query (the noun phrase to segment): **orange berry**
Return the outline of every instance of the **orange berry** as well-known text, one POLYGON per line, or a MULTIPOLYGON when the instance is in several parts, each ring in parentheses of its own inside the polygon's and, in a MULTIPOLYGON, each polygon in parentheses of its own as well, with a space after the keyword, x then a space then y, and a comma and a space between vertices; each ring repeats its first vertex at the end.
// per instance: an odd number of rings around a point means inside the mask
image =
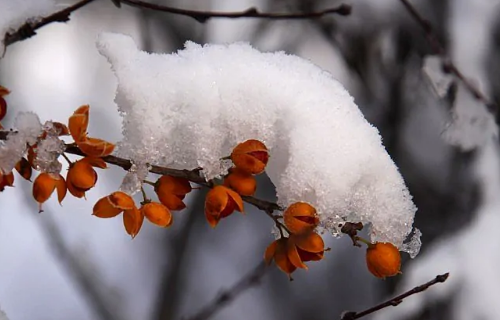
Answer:
POLYGON ((68 124, 69 131, 75 142, 77 143, 85 138, 87 131, 89 119, 89 109, 90 109, 89 105, 84 105, 79 107, 69 119, 68 124))
POLYGON ((289 206, 285 211, 283 215, 284 217, 284 223, 291 233, 296 234, 306 233, 311 231, 319 224, 319 219, 316 213, 316 209, 308 203, 304 202, 296 202, 289 206))
POLYGON ((382 243, 378 242, 371 245, 367 248, 366 255, 366 260, 367 266, 370 272, 376 277, 384 279, 388 277, 394 276, 400 273, 401 262, 401 258, 399 250, 391 243, 382 243))
POLYGON ((39 203, 39 209, 41 213, 42 211, 41 205, 49 199, 55 189, 57 189, 58 199, 60 204, 66 196, 67 189, 65 180, 60 174, 40 173, 35 180, 33 184, 33 196, 35 200, 39 203))
POLYGON ((26 158, 23 157, 16 163, 15 168, 22 177, 26 180, 30 181, 32 174, 32 168, 29 162, 26 158))
POLYGON ((264 171, 269 159, 269 154, 266 146, 260 140, 248 140, 237 145, 233 150, 230 157, 235 166, 244 171, 251 174, 258 174, 264 171))
POLYGON ((173 222, 172 215, 170 211, 167 207, 160 203, 154 202, 150 202, 143 205, 140 210, 141 210, 142 215, 146 217, 150 222, 157 225, 161 227, 166 227, 170 226, 173 222))
POLYGON ((254 176, 236 167, 237 168, 231 168, 228 175, 224 179, 224 185, 234 190, 238 193, 243 196, 251 196, 255 193, 256 189, 256 180, 254 176))
POLYGON ((220 219, 228 216, 234 212, 235 210, 244 213, 243 202, 240 195, 234 191, 224 186, 219 185, 211 189, 207 194, 205 202, 205 215, 211 227, 215 227, 218 223, 220 219))

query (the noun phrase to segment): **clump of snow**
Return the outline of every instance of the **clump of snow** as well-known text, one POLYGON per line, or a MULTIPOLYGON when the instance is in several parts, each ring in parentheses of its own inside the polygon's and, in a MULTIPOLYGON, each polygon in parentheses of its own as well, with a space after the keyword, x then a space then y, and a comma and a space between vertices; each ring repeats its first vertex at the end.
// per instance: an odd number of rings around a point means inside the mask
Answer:
POLYGON ((145 164, 136 164, 134 163, 123 179, 121 185, 119 189, 124 192, 130 195, 133 195, 140 191, 144 180, 147 178, 149 171, 149 166, 145 164))
POLYGON ((8 33, 15 31, 25 23, 28 21, 34 21, 38 18, 52 13, 56 11, 55 2, 54 0, 0 0, 0 53, 4 51, 4 36, 8 33))
POLYGON ((42 172, 53 173, 60 173, 62 166, 58 159, 65 149, 65 145, 63 141, 59 139, 59 133, 51 121, 47 121, 44 125, 44 131, 47 133, 45 138, 38 143, 36 149, 36 155, 35 163, 37 170, 42 172))
POLYGON ((371 236, 373 241, 388 241, 407 251, 414 248, 402 248, 403 242, 411 231, 416 208, 401 176, 382 144, 378 131, 367 122, 349 94, 331 75, 305 60, 282 52, 262 53, 243 43, 201 46, 191 42, 186 42, 186 49, 173 54, 150 54, 139 50, 129 36, 105 33, 100 35, 97 48, 110 62, 118 80, 116 101, 123 119, 123 140, 117 144, 116 154, 138 163, 146 163, 182 169, 202 168, 207 180, 226 173, 227 168, 219 159, 228 155, 236 144, 248 139, 260 139, 268 146, 271 156, 266 172, 276 187, 279 203, 286 206, 296 201, 308 201, 317 208, 324 228, 337 236, 344 221, 371 223, 371 236))
POLYGON ((14 123, 15 133, 9 134, 6 141, 0 141, 0 172, 5 173, 11 172, 14 168, 16 163, 22 158, 26 151, 27 144, 31 145, 36 143, 38 137, 42 131, 42 126, 38 117, 35 113, 29 112, 20 112, 17 116, 14 123))

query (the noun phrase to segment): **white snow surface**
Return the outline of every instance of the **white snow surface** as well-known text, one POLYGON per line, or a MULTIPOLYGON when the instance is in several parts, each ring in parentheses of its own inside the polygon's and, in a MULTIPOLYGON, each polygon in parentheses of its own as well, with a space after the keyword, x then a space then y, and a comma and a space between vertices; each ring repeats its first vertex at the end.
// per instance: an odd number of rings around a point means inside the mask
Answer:
MULTIPOLYGON (((339 224, 345 221, 371 223, 371 236, 373 241, 389 241, 400 247, 411 230, 416 208, 397 168, 383 147, 378 130, 368 123, 345 88, 329 74, 304 59, 281 52, 263 53, 244 43, 201 46, 191 42, 186 42, 185 49, 173 54, 151 54, 139 50, 131 37, 119 34, 103 33, 98 37, 97 46, 101 54, 108 59, 118 80, 116 102, 123 119, 123 140, 117 144, 116 155, 130 159, 139 164, 146 163, 182 169, 202 167, 207 180, 224 174, 230 164, 222 163, 219 159, 230 154, 235 144, 250 139, 259 139, 269 147, 271 157, 266 171, 275 186, 279 203, 285 206, 297 201, 307 201, 316 207, 325 228, 334 235, 339 235, 339 224)), ((413 247, 405 250, 416 251, 413 247)))
POLYGON ((0 53, 4 51, 4 47, 3 42, 5 34, 16 30, 29 20, 35 20, 40 17, 50 14, 56 11, 56 5, 54 0, 0 0, 0 53))

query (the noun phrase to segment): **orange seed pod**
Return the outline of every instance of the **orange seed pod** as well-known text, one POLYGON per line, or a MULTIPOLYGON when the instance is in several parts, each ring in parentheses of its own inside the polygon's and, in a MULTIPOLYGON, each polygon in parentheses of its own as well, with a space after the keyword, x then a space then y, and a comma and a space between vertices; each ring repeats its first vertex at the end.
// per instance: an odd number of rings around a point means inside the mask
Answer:
POLYGON ((138 209, 134 206, 135 207, 129 210, 125 210, 123 214, 123 221, 125 228, 126 232, 133 238, 138 234, 142 226, 144 218, 144 216, 139 209, 138 209))
POLYGON ((258 174, 264 171, 269 159, 269 155, 266 145, 260 141, 251 139, 253 140, 248 140, 237 145, 233 150, 230 157, 235 166, 242 170, 251 174, 258 174))
POLYGON ((146 217, 150 222, 157 225, 161 227, 167 227, 171 225, 173 221, 171 212, 167 207, 160 203, 154 202, 150 202, 143 205, 140 210, 141 210, 142 215, 146 217))
POLYGON ((278 268, 288 275, 289 279, 292 280, 291 275, 296 269, 296 267, 290 260, 288 256, 287 250, 288 242, 288 238, 280 238, 280 239, 273 241, 266 249, 264 256, 265 261, 268 265, 274 260, 278 268))
POLYGON ((41 207, 42 203, 43 203, 49 199, 55 189, 57 189, 58 199, 60 204, 66 196, 67 189, 65 180, 60 174, 40 173, 35 180, 33 184, 33 191, 32 191, 34 199, 39 203, 39 209, 41 213, 43 211, 41 207))
POLYGON ((306 233, 311 231, 319 224, 319 219, 316 213, 316 209, 308 203, 304 202, 296 202, 289 206, 285 211, 283 215, 284 217, 284 223, 291 233, 297 234, 306 233))
POLYGON ((12 187, 14 182, 14 176, 12 172, 11 172, 7 174, 2 174, 0 171, 0 192, 4 191, 5 187, 8 186, 12 187))
POLYGON ((388 277, 394 276, 400 273, 401 262, 401 258, 399 250, 391 243, 384 243, 378 242, 371 245, 367 248, 366 255, 366 260, 367 266, 370 272, 376 277, 384 279, 388 277))
POLYGON ((101 139, 93 138, 88 138, 86 137, 77 142, 78 147, 82 152, 88 156, 95 157, 104 157, 110 155, 114 151, 115 145, 111 143, 101 139))
POLYGON ((205 202, 205 214, 208 221, 211 227, 215 227, 218 223, 220 219, 228 216, 236 210, 237 211, 244 212, 243 206, 243 202, 240 195, 234 191, 224 186, 219 185, 211 189, 207 194, 205 202))
POLYGON ((231 168, 228 175, 224 179, 224 185, 234 190, 238 193, 243 196, 251 196, 255 193, 256 189, 256 180, 254 176, 236 167, 237 168, 231 168))

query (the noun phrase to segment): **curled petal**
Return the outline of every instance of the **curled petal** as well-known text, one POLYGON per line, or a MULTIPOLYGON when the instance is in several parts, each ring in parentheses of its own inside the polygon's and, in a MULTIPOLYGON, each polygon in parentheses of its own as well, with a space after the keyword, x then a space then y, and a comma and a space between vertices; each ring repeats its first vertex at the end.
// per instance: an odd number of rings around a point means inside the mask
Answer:
POLYGON ((85 197, 86 190, 81 189, 75 186, 69 181, 69 176, 66 180, 66 185, 68 190, 73 196, 77 198, 81 198, 85 197))
POLYGON ((142 226, 144 218, 140 210, 135 207, 129 210, 125 210, 123 214, 123 220, 126 231, 133 239, 138 234, 142 226))
POLYGON ((84 105, 79 107, 69 119, 68 124, 69 131, 75 142, 77 143, 85 138, 88 126, 89 118, 89 105, 84 105))
POLYGON ((109 155, 113 152, 115 145, 111 143, 101 139, 93 138, 84 138, 77 142, 78 147, 81 151, 88 156, 93 157, 104 157, 109 155))
POLYGON ((130 210, 136 207, 134 201, 131 196, 121 191, 117 191, 108 196, 109 198, 110 203, 116 207, 122 210, 130 210))
POLYGON ((161 192, 157 193, 159 201, 170 210, 175 211, 182 210, 186 208, 186 206, 182 200, 182 198, 177 195, 175 195, 168 193, 164 192, 161 192))
POLYGON ((282 238, 278 240, 274 257, 275 262, 279 269, 280 269, 285 273, 291 278, 291 273, 292 273, 296 270, 296 266, 294 266, 290 260, 289 260, 287 252, 287 238, 282 238))
POLYGON ((269 154, 267 148, 264 143, 258 140, 251 139, 241 143, 236 146, 233 150, 230 157, 235 166, 242 170, 251 174, 258 174, 264 171, 269 159, 269 154))
POLYGON ((97 201, 93 208, 93 215, 100 218, 111 218, 116 216, 122 212, 123 210, 119 208, 112 204, 108 196, 102 198, 97 201))
POLYGON ((107 164, 106 163, 102 158, 96 157, 85 157, 81 160, 90 164, 91 166, 103 169, 105 169, 107 168, 107 164))
POLYGON ((220 185, 216 186, 208 192, 205 202, 205 208, 206 214, 210 214, 218 219, 229 215, 235 210, 243 212, 243 203, 240 195, 228 188, 220 185))
POLYGON ((268 266, 272 261, 272 259, 273 259, 276 252, 277 244, 277 240, 275 240, 267 247, 265 252, 264 255, 264 260, 268 266))
POLYGON ((302 268, 307 270, 308 268, 303 262, 302 258, 300 257, 299 253, 295 244, 290 238, 287 242, 287 252, 288 258, 293 265, 298 268, 302 268))
POLYGON ((15 168, 22 177, 26 180, 31 181, 32 172, 32 168, 29 162, 26 158, 23 157, 23 158, 16 163, 15 168))
POLYGON ((210 212, 205 209, 205 216, 207 220, 207 221, 212 228, 215 228, 219 222, 220 220, 220 215, 214 215, 210 213, 210 212))
POLYGON ((58 201, 61 205, 61 203, 65 197, 67 192, 67 188, 65 179, 59 174, 58 173, 56 180, 56 186, 58 198, 58 201))
POLYGON ((141 207, 141 211, 142 215, 146 217, 149 221, 161 227, 167 227, 171 225, 173 221, 171 212, 167 207, 160 203, 151 202, 146 204, 141 207))

